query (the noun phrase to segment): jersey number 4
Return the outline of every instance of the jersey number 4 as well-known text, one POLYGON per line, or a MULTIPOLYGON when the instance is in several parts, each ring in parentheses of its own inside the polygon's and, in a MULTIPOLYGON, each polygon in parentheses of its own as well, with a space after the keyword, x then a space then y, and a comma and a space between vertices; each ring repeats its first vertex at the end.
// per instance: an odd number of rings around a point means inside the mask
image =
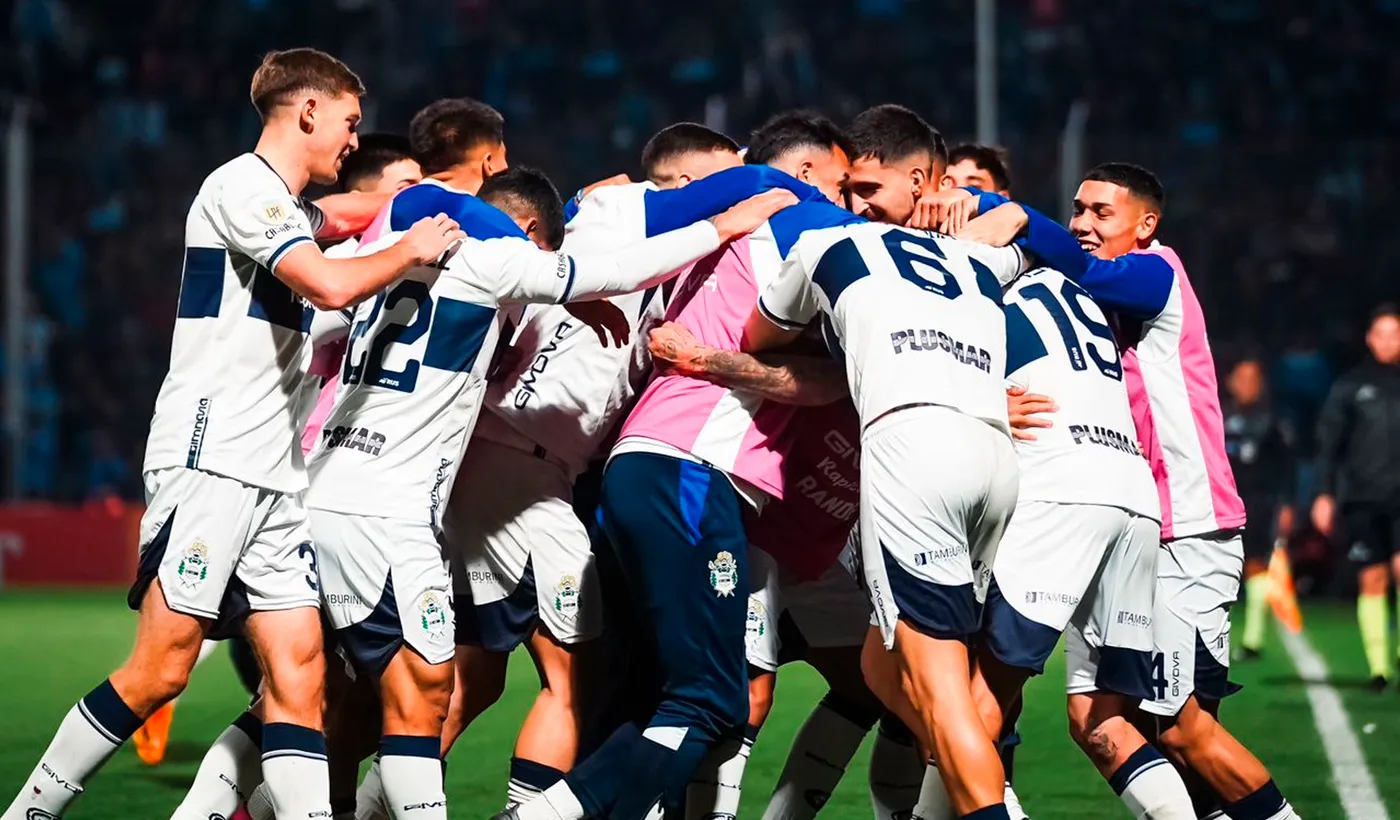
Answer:
POLYGON ((415 388, 421 364, 419 359, 409 358, 400 370, 385 369, 384 360, 391 344, 413 345, 428 332, 432 320, 433 304, 426 282, 407 280, 377 296, 367 317, 356 324, 350 335, 344 362, 343 381, 346 385, 363 383, 411 394, 415 388), (382 311, 393 313, 406 303, 412 306, 412 312, 403 322, 390 318, 370 337, 366 338, 379 319, 382 311))

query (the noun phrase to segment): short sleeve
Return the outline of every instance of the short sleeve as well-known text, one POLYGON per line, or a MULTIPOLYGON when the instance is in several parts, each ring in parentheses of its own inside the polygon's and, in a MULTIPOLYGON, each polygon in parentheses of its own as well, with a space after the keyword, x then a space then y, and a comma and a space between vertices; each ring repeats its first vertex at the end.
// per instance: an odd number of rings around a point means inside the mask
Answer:
POLYGON ((315 234, 311 223, 299 200, 286 191, 263 186, 249 189, 228 185, 216 202, 215 226, 230 251, 242 253, 268 269, 275 271, 276 264, 293 248, 304 242, 314 242, 315 234))
POLYGON ((574 259, 566 253, 545 251, 527 240, 511 237, 474 241, 468 240, 448 262, 449 269, 458 263, 471 269, 470 282, 493 296, 497 302, 562 303, 569 300, 576 273, 574 259))
POLYGON ((772 323, 786 330, 796 330, 804 328, 815 318, 820 308, 813 285, 801 252, 790 254, 769 286, 759 297, 758 309, 772 323))
POLYGON ((1005 286, 1014 280, 1028 268, 1025 253, 1015 245, 997 247, 964 241, 963 248, 969 257, 981 263, 991 270, 999 285, 1005 286))

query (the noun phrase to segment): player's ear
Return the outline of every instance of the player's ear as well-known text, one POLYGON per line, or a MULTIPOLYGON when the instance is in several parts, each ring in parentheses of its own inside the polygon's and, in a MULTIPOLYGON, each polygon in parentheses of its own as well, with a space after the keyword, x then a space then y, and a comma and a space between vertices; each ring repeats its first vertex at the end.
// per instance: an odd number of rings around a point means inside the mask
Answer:
POLYGON ((920 197, 926 184, 929 180, 928 171, 923 168, 915 167, 910 170, 909 175, 911 192, 915 198, 920 197))
POLYGON ((1160 217, 1158 213, 1151 211, 1145 211, 1139 221, 1136 233, 1138 241, 1146 241, 1150 239, 1154 236, 1157 229, 1160 217))
POLYGON ((796 177, 801 181, 811 184, 813 179, 813 173, 814 167, 812 161, 803 161, 799 167, 796 177))
POLYGON ((938 190, 949 190, 957 187, 956 182, 951 175, 945 174, 940 178, 938 190))
POLYGON ((315 97, 310 96, 302 101, 298 114, 298 123, 301 130, 305 133, 309 134, 313 132, 315 125, 315 119, 317 114, 315 97))

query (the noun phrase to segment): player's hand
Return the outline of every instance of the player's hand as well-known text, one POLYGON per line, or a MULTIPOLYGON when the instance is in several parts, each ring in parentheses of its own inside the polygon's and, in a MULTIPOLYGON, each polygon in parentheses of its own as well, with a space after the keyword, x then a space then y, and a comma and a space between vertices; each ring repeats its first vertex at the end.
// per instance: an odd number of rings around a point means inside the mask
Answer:
POLYGON ((619 348, 627 344, 630 338, 630 323, 622 310, 606 299, 568 303, 564 305, 567 312, 591 328, 597 336, 600 344, 605 348, 609 346, 609 334, 612 338, 613 345, 619 348))
POLYGON ((656 366, 661 372, 685 375, 696 375, 704 372, 703 359, 711 348, 701 344, 685 325, 669 321, 649 331, 648 348, 656 366))
POLYGON ((914 211, 906 227, 924 230, 935 230, 945 234, 951 235, 963 229, 967 222, 977 215, 978 200, 970 192, 960 188, 954 188, 924 194, 916 203, 914 211))
POLYGON ((955 232, 954 236, 959 239, 999 247, 1009 245, 1025 227, 1029 220, 1023 208, 1018 203, 1008 202, 972 220, 960 231, 955 232))
POLYGON ((1052 421, 1041 414, 1058 412, 1058 405, 1050 398, 1044 395, 1028 393, 1024 386, 1016 385, 1007 389, 1008 403, 1008 414, 1013 438, 1020 441, 1034 441, 1038 439, 1030 430, 1049 428, 1053 426, 1052 421))
POLYGON ((755 230, 777 212, 798 202, 796 195, 785 189, 776 189, 755 195, 735 205, 712 220, 722 242, 727 242, 755 230))
POLYGON ((1324 535, 1330 535, 1333 531, 1335 520, 1335 501, 1332 496, 1324 494, 1316 497, 1311 510, 1311 517, 1314 527, 1324 535))
POLYGON ((417 221, 405 234, 399 242, 411 253, 417 265, 429 265, 437 262, 449 248, 466 237, 456 221, 444 214, 440 213, 434 217, 426 217, 417 221))

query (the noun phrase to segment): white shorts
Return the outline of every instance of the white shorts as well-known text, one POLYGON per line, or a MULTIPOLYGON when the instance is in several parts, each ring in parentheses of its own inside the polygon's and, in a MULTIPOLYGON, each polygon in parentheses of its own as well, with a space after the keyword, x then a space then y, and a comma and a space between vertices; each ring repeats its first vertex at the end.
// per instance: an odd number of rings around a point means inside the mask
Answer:
POLYGON ((477 437, 471 441, 460 466, 444 523, 444 535, 451 561, 459 610, 457 638, 460 645, 482 646, 490 651, 508 652, 523 642, 539 621, 554 638, 569 645, 597 638, 602 632, 602 611, 598 577, 587 531, 572 507, 572 481, 563 466, 514 447, 477 437))
POLYGON ((1243 541, 1237 531, 1199 536, 1180 538, 1161 544, 1157 562, 1157 584, 1153 623, 1155 651, 1153 660, 1155 699, 1141 703, 1142 710, 1165 717, 1175 716, 1191 695, 1208 700, 1220 700, 1239 689, 1228 681, 1230 624, 1229 607, 1237 600, 1243 565, 1243 541))
POLYGON ((159 578, 168 608, 190 615, 215 620, 210 637, 228 637, 237 633, 241 620, 250 611, 270 611, 319 606, 320 596, 317 584, 317 551, 313 548, 300 495, 258 488, 236 480, 195 469, 176 467, 151 471, 144 475, 147 507, 140 524, 140 560, 136 579, 127 600, 137 610, 152 580, 159 578))
POLYGON ((449 566, 430 523, 394 518, 365 516, 315 509, 311 511, 311 529, 320 547, 320 576, 326 617, 335 631, 340 647, 357 670, 378 676, 403 644, 408 646, 431 664, 450 662, 454 655, 454 617, 449 566))
POLYGON ((775 671, 783 663, 801 658, 804 649, 858 647, 863 645, 870 621, 870 603, 847 567, 838 562, 817 579, 803 582, 783 579, 774 559, 760 548, 750 546, 750 595, 746 629, 746 653, 749 664, 765 671, 775 671))
POLYGON ((1039 674, 1064 633, 1068 663, 1067 686, 1070 693, 1110 691, 1136 698, 1151 698, 1152 609, 1156 581, 1155 564, 1161 529, 1157 522, 1114 506, 1030 501, 1019 504, 998 548, 984 620, 983 647, 1003 663, 1039 674))
POLYGON ((977 632, 998 542, 1015 506, 1019 479, 1017 459, 1009 437, 985 422, 945 407, 905 408, 876 421, 862 435, 860 542, 866 588, 887 648, 894 647, 896 624, 901 618, 918 631, 940 639, 967 639, 977 632))

